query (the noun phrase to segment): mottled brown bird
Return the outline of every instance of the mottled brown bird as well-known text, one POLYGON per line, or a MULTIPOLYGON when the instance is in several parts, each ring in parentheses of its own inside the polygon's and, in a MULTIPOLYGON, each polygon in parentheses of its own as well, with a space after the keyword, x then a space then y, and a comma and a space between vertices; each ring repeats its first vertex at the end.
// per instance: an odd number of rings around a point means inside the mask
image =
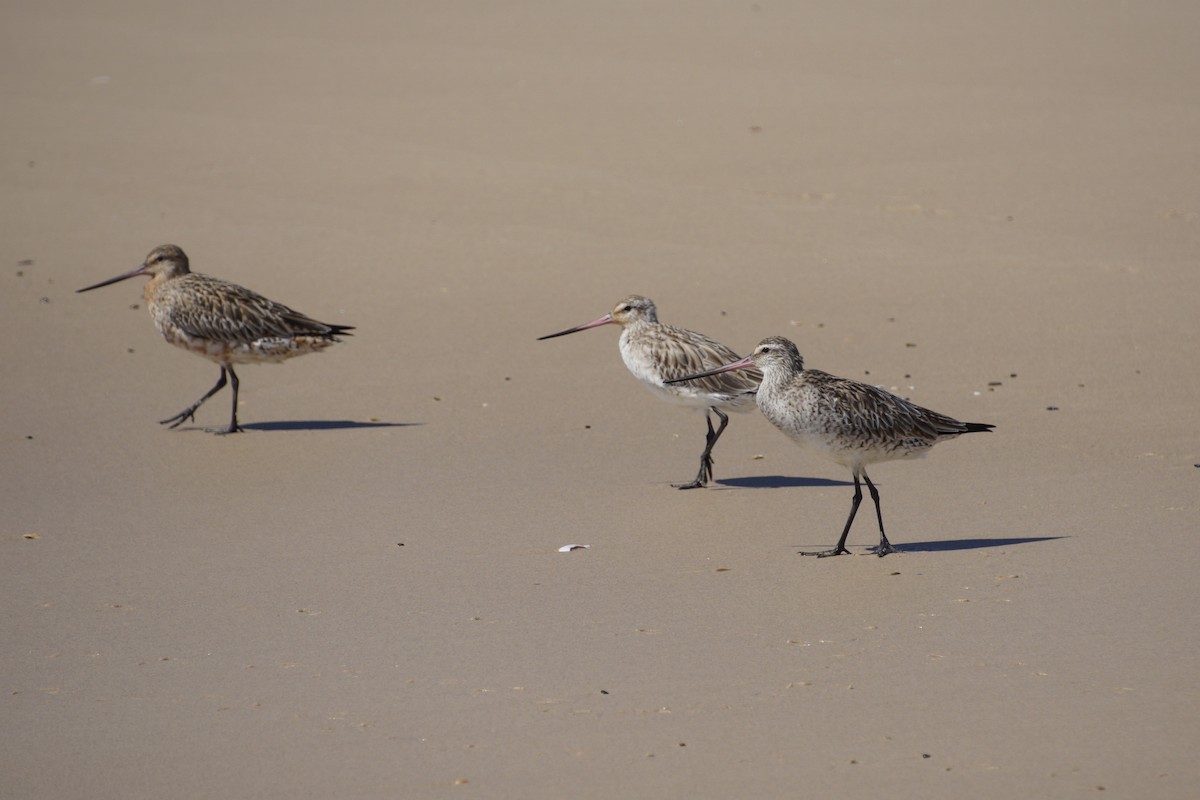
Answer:
POLYGON ((140 266, 126 273, 78 290, 84 292, 137 276, 151 276, 143 291, 147 306, 156 326, 167 342, 216 362, 222 368, 218 382, 196 402, 178 414, 161 421, 173 428, 194 417, 196 410, 230 381, 233 395, 231 420, 228 427, 214 432, 224 434, 241 432, 237 419, 239 379, 233 368, 233 364, 277 363, 293 357, 320 350, 340 341, 337 337, 347 335, 354 327, 323 323, 236 284, 190 271, 188 258, 180 247, 168 244, 154 248, 140 266))

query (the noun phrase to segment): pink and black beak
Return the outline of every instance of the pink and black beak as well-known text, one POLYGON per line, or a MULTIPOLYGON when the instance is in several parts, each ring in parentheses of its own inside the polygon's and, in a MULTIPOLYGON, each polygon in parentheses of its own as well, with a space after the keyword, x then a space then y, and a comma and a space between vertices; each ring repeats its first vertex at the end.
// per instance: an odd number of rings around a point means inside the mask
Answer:
POLYGON ((147 268, 147 264, 143 263, 133 270, 78 290, 77 293, 81 293, 122 281, 134 277, 145 274, 147 268))
POLYGON ((674 379, 664 381, 663 383, 672 384, 689 381, 739 369, 750 368, 754 366, 751 355, 734 362, 706 371, 674 379))
POLYGON ((613 323, 612 314, 607 314, 602 317, 592 322, 555 333, 539 337, 538 341, 557 337, 613 323))

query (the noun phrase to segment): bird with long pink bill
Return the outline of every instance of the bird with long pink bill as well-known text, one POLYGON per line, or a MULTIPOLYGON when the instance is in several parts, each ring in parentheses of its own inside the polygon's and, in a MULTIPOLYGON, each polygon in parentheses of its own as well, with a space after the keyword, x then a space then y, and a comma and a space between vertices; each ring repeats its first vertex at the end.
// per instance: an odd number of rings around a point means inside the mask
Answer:
POLYGON ((782 336, 763 339, 749 356, 709 370, 666 381, 670 383, 707 378, 741 370, 761 370, 762 380, 754 399, 766 418, 794 441, 851 470, 855 488, 851 509, 836 547, 829 550, 801 553, 823 557, 848 553, 845 543, 862 499, 861 481, 865 481, 876 508, 881 542, 871 550, 880 556, 895 552, 884 531, 879 493, 866 472, 866 466, 887 461, 923 457, 937 443, 966 433, 991 431, 993 424, 961 422, 905 400, 877 387, 807 368, 795 344, 782 336))
POLYGON ((159 422, 174 428, 191 419, 203 403, 230 382, 232 387, 232 412, 228 427, 213 432, 224 434, 242 431, 237 420, 239 380, 233 364, 278 363, 293 357, 321 350, 340 341, 337 337, 348 336, 353 327, 323 323, 234 283, 190 271, 188 256, 178 246, 168 244, 154 248, 141 265, 130 271, 78 290, 84 292, 143 275, 151 277, 144 287, 144 295, 152 320, 167 342, 217 363, 221 370, 217 383, 197 401, 179 413, 159 422))
POLYGON ((704 411, 707 425, 706 445, 700 459, 700 466, 695 480, 673 486, 688 489, 704 487, 713 475, 712 450, 728 423, 729 417, 723 411, 747 411, 753 406, 752 397, 761 376, 753 367, 738 374, 701 378, 681 384, 676 381, 682 376, 724 364, 738 357, 733 350, 701 334, 659 322, 655 303, 647 297, 631 295, 618 302, 611 312, 589 323, 540 337, 539 341, 611 324, 620 326, 619 348, 623 361, 631 373, 655 395, 673 404, 704 411), (711 414, 716 414, 720 425, 714 429, 711 414))

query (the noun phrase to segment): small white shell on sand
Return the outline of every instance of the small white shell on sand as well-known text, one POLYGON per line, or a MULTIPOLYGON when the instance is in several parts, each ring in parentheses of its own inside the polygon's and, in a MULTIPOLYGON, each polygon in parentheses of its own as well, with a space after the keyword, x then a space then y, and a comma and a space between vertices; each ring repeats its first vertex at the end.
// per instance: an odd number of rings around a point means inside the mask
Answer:
POLYGON ((578 549, 589 549, 591 545, 583 544, 570 544, 562 546, 558 550, 558 552, 569 552, 578 549))

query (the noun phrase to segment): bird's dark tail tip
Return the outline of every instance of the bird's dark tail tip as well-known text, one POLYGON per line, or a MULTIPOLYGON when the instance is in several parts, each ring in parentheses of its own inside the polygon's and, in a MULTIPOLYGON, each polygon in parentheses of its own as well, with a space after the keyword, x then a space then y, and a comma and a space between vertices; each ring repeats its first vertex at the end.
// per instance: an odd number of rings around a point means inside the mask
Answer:
POLYGON ((965 432, 987 432, 992 430, 995 426, 994 424, 980 423, 964 423, 965 428, 965 432))
POLYGON ((355 326, 347 326, 326 324, 329 329, 330 329, 327 335, 331 337, 336 336, 349 336, 354 335, 347 332, 354 330, 355 326))

